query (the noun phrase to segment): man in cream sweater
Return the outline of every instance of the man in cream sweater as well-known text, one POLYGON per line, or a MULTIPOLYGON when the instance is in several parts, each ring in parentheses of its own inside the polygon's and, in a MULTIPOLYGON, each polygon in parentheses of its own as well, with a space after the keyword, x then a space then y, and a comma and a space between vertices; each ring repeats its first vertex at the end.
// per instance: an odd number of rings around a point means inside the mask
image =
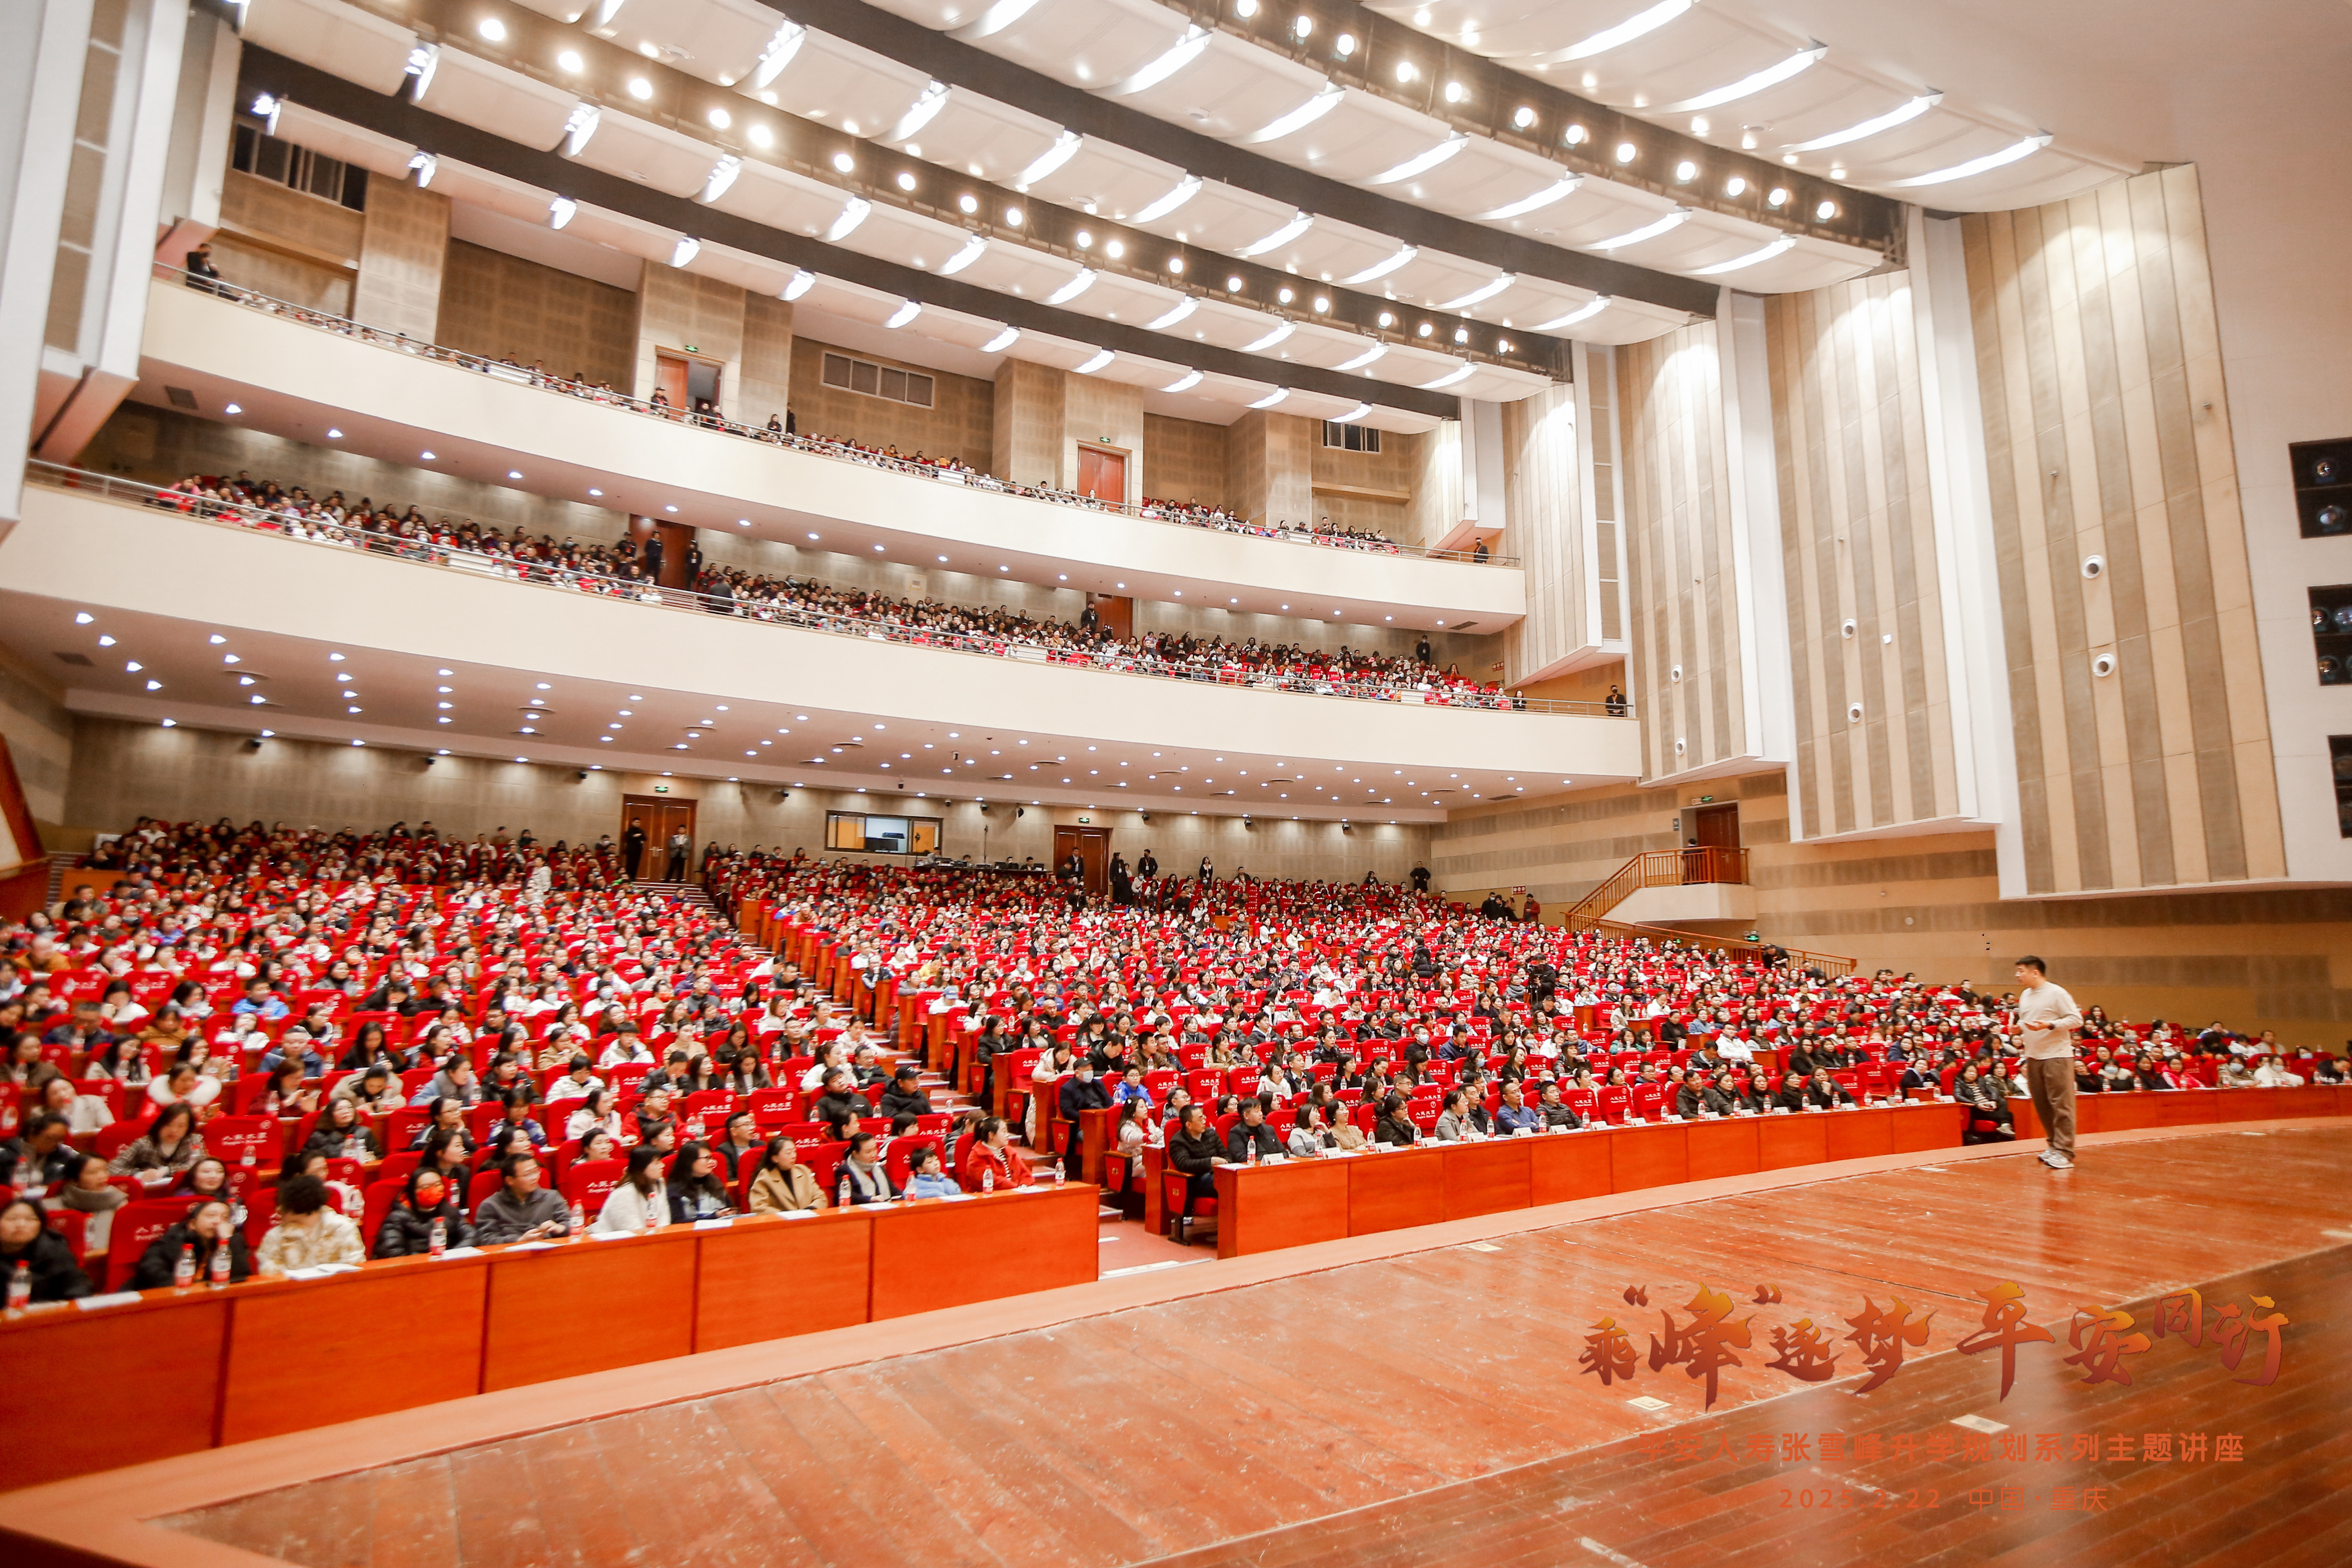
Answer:
POLYGON ((2029 955, 2018 960, 2014 973, 2019 986, 2016 1011, 2029 1093, 2049 1145, 2039 1159, 2054 1170, 2073 1167, 2075 1130, 2074 1033, 2084 1022, 2074 998, 2063 988, 2048 981, 2042 958, 2029 955))

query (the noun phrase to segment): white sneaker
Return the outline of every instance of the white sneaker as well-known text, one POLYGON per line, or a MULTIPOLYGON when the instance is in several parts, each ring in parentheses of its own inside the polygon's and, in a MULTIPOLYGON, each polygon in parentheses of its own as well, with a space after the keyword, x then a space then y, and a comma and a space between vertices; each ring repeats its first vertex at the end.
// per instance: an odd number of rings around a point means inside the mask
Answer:
POLYGON ((2057 1168, 2059 1157, 2054 1152, 2046 1149, 2037 1155, 2037 1159, 2042 1163, 2053 1168, 2057 1168))
POLYGON ((2071 1156, 2061 1154, 2050 1157, 2047 1162, 2054 1169, 2063 1170, 2074 1168, 2074 1163, 2071 1156))

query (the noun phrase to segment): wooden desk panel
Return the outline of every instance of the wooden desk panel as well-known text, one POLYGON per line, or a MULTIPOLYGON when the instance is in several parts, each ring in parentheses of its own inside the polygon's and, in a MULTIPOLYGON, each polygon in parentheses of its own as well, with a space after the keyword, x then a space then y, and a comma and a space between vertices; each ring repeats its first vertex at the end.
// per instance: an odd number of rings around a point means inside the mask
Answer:
POLYGON ((687 1354, 693 1349, 696 1245, 690 1227, 674 1227, 654 1236, 604 1242, 582 1239, 542 1250, 497 1253, 491 1264, 482 1364, 484 1392, 687 1354))
POLYGON ((1738 1117, 1689 1124, 1685 1129, 1687 1178, 1694 1181, 1757 1174, 1761 1168, 1757 1117, 1738 1117))
POLYGON ((855 1324, 867 1321, 872 1222, 861 1209, 850 1212, 829 1211, 802 1221, 772 1217, 741 1217, 729 1229, 698 1232, 693 1349, 701 1352, 855 1324))
MULTIPOLYGON (((2007 1100, 2012 1117, 2012 1124, 2016 1137, 2021 1139, 2044 1137, 2045 1134, 2028 1095, 2011 1095, 2007 1100)), ((2077 1132, 2084 1132, 2082 1104, 2084 1100, 2097 1098, 2094 1096, 2077 1096, 2077 1132)))
POLYGON ((1766 1115, 1759 1118, 1760 1168, 1770 1171, 1827 1160, 1827 1129, 1822 1124, 1829 1113, 1797 1113, 1781 1115, 1766 1115))
POLYGON ((222 1385, 219 1441, 226 1445, 472 1396, 480 1392, 481 1348, 489 1268, 482 1260, 404 1260, 332 1279, 318 1289, 304 1289, 299 1282, 260 1287, 234 1300, 222 1385), (386 1365, 380 1357, 396 1341, 398 1364, 386 1365))
POLYGON ((1892 1153, 1891 1110, 1866 1107, 1853 1111, 1835 1111, 1822 1114, 1827 1124, 1824 1137, 1826 1156, 1830 1161, 1880 1156, 1892 1153))
POLYGON ((1894 1109, 1888 1113, 1893 1153, 1927 1152, 1960 1146, 1965 1127, 1965 1113, 1959 1105, 1924 1103, 1894 1109))
POLYGON ((1532 1189, 1531 1146, 1542 1134, 1499 1139, 1478 1144, 1448 1144, 1442 1156, 1444 1216, 1450 1220, 1526 1207, 1530 1205, 1532 1189))
POLYGON ((957 1200, 929 1200, 873 1214, 870 1315, 873 1321, 1089 1281, 1098 1278, 1098 1187, 1074 1182, 1059 1191, 1034 1189, 957 1200))
POLYGON ((1612 1129, 1610 1137, 1612 1166, 1612 1191, 1620 1193, 1686 1181, 1688 1166, 1685 1129, 1678 1124, 1612 1129))
POLYGON ((1611 1134, 1602 1129, 1539 1136, 1530 1150, 1530 1205, 1536 1207, 1579 1200, 1611 1193, 1611 1134))
POLYGON ((1349 1159, 1349 1235, 1363 1235, 1443 1221, 1444 1199, 1443 1175, 1438 1163, 1444 1155, 1418 1149, 1400 1153, 1365 1154, 1349 1159))
POLYGON ((2077 1095, 2078 1132, 2135 1130, 2160 1124, 2159 1095, 2150 1092, 2102 1092, 2095 1095, 2077 1095))
POLYGON ((1251 1166, 1220 1166, 1216 1172, 1218 1254, 1226 1258, 1344 1238, 1349 1234, 1350 1171, 1361 1159, 1322 1158, 1251 1166))
POLYGON ((143 1302, 87 1312, 72 1307, 44 1311, 11 1324, 5 1344, 7 1375, 0 1377, 0 1428, 16 1436, 7 1469, 7 1485, 13 1488, 201 1450, 215 1443, 220 1363, 234 1291, 195 1287, 184 1293, 154 1291, 143 1302))
POLYGON ((2218 1122, 2220 1111, 2213 1093, 2206 1091, 2186 1091, 2151 1095, 2156 1116, 2155 1126, 2172 1127, 2210 1124, 2218 1122))

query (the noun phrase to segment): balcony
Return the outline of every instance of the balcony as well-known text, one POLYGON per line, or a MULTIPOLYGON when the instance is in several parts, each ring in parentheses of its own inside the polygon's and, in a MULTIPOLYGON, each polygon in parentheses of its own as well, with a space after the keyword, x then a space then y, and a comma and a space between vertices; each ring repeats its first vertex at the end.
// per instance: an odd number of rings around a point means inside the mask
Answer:
POLYGON ((655 603, 499 575, 450 558, 420 559, 258 530, 242 517, 205 518, 155 507, 152 490, 37 466, 22 524, 0 547, 17 643, 35 656, 79 645, 72 613, 87 609, 127 618, 120 646, 140 667, 95 664, 68 698, 75 710, 247 731, 265 723, 283 734, 597 766, 631 766, 792 785, 811 782, 1051 800, 1333 818, 1433 820, 1451 805, 1633 778, 1639 768, 1634 722, 1590 713, 1440 706, 1372 693, 1323 695, 1024 656, 1017 649, 920 641, 861 622, 747 620, 670 593, 655 603), (215 634, 264 652, 229 670, 215 634), (328 651, 346 653, 334 675, 368 683, 349 692, 328 683, 328 651), (456 664, 452 696, 436 700, 436 674, 456 664), (267 667, 277 675, 259 688, 246 676, 267 667))
POLYGON ((618 398, 583 398, 533 383, 527 372, 253 298, 218 296, 161 279, 152 284, 139 399, 163 405, 177 388, 210 417, 237 405, 236 423, 293 439, 414 465, 482 480, 593 504, 751 537, 924 562, 949 551, 960 570, 1087 591, 1391 628, 1501 629, 1525 615, 1525 577, 1514 565, 1462 559, 1458 552, 1387 553, 1161 521, 1098 503, 1048 499, 808 442, 780 445, 733 427, 706 428, 618 398))

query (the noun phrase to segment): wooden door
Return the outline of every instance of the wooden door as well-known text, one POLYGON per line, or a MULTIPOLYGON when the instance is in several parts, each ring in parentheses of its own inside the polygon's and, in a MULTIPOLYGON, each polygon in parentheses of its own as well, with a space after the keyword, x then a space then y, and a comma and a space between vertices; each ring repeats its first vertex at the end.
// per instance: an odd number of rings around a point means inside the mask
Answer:
POLYGON ((667 881, 667 844, 672 831, 683 830, 688 840, 688 863, 683 880, 694 880, 699 846, 696 840, 696 802, 655 796, 625 795, 622 827, 624 847, 627 829, 632 821, 641 823, 647 838, 647 847, 637 874, 641 881, 667 881))
POLYGON ((1088 603, 1096 611, 1101 628, 1108 634, 1123 640, 1133 637, 1133 599, 1129 596, 1088 594, 1088 603))
POLYGON ((671 409, 684 410, 691 407, 690 371, 688 361, 685 357, 667 353, 656 353, 655 389, 663 395, 671 409))
POLYGON ((1696 841, 1697 847, 1728 849, 1739 846, 1738 809, 1736 803, 1695 808, 1691 810, 1692 831, 1686 836, 1696 841))
POLYGON ((1055 830, 1053 866, 1056 874, 1074 852, 1080 856, 1083 867, 1082 881, 1087 892, 1099 894, 1108 891, 1108 870, 1109 856, 1109 830, 1104 828, 1057 825, 1055 830))
POLYGON ((697 530, 691 526, 656 518, 653 528, 662 543, 663 558, 659 584, 665 587, 689 589, 694 586, 689 568, 689 551, 695 543, 697 530))
POLYGON ((1124 504, 1127 498, 1126 471, 1127 458, 1124 453, 1082 444, 1078 450, 1078 491, 1110 504, 1124 504))

